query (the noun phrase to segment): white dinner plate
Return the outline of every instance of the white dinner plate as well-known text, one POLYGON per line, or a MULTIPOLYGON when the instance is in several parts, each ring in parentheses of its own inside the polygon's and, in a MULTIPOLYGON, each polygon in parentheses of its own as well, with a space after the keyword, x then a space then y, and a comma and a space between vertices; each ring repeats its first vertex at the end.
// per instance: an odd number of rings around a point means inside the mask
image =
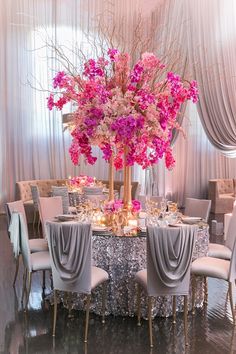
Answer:
POLYGON ((202 219, 201 217, 182 217, 182 222, 188 224, 194 224, 199 222, 203 220, 202 219))
POLYGON ((74 220, 77 216, 76 215, 68 214, 64 214, 60 215, 57 215, 56 218, 57 220, 62 221, 70 221, 74 220))
POLYGON ((102 226, 94 225, 93 227, 92 225, 92 230, 95 231, 99 232, 102 231, 107 231, 108 229, 108 227, 106 226, 102 226))

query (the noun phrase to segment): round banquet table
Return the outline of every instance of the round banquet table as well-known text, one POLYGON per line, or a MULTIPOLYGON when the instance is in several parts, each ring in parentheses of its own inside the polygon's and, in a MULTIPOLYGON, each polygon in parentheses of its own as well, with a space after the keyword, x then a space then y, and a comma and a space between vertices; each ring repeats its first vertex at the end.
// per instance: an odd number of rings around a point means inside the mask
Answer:
MULTIPOLYGON (((135 273, 140 270, 146 268, 146 234, 141 234, 137 236, 130 237, 126 236, 121 237, 110 234, 94 234, 92 239, 93 257, 93 265, 100 267, 108 272, 109 276, 109 280, 107 286, 106 309, 106 315, 134 316, 136 313, 136 287, 134 279, 135 273)), ((193 253, 193 259, 207 255, 209 240, 209 227, 205 225, 198 229, 194 252, 193 253)), ((166 297, 158 297, 153 299, 153 317, 157 316, 166 317, 172 315, 172 296, 166 297)), ((91 305, 91 311, 97 314, 101 315, 102 311, 102 290, 99 286, 93 293, 91 305)), ((195 306, 199 307, 203 305, 203 281, 197 278, 196 291, 196 297, 195 306)), ((84 297, 74 293, 70 303, 74 309, 84 309, 84 297)), ((142 318, 147 318, 147 299, 144 293, 142 295, 141 312, 142 318)), ((176 302, 176 311, 183 311, 183 297, 177 295, 176 302)), ((62 294, 61 299, 67 306, 66 296, 62 294)), ((190 286, 189 309, 191 308, 191 288, 190 286)))

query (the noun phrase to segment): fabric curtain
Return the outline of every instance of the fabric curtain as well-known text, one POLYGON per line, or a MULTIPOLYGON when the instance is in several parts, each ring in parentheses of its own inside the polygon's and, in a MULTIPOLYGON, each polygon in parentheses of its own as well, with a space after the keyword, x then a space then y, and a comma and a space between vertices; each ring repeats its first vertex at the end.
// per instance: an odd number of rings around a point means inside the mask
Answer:
POLYGON ((199 97, 198 112, 208 138, 214 146, 227 156, 232 157, 236 157, 236 104, 235 96, 236 86, 236 24, 235 20, 236 8, 236 4, 234 0, 228 0, 224 1, 220 0, 199 0, 195 1, 186 1, 185 11, 188 17, 188 52, 190 68, 199 85, 200 92, 199 97))
MULTIPOLYGON (((219 42, 227 41, 226 51, 218 42, 217 52, 213 50, 213 30, 202 24, 202 20, 215 20, 210 14, 225 14, 220 1, 208 0, 204 6, 204 1, 170 0, 147 1, 139 0, 113 0, 109 1, 99 0, 57 0, 12 0, 6 1, 0 0, 0 106, 1 110, 0 129, 0 208, 7 201, 15 200, 15 181, 49 178, 64 178, 70 175, 87 174, 100 179, 108 179, 108 166, 101 157, 101 152, 94 148, 98 161, 94 166, 85 165, 83 160, 77 168, 71 163, 68 151, 70 140, 69 132, 62 129, 61 112, 49 112, 46 106, 46 100, 55 72, 62 68, 52 43, 65 52, 75 66, 80 64, 75 48, 76 47, 92 55, 95 49, 87 41, 98 43, 102 40, 106 48, 106 38, 111 37, 114 45, 131 52, 133 60, 137 59, 137 53, 145 51, 154 51, 166 65, 168 70, 173 70, 187 78, 192 78, 196 74, 201 89, 199 106, 204 129, 206 124, 214 129, 223 145, 233 146, 234 115, 233 90, 234 86, 233 75, 229 74, 234 72, 234 53, 235 43, 233 39, 235 23, 233 19, 233 1, 228 0, 224 3, 229 12, 226 27, 222 21, 216 21, 220 28, 213 27, 219 35, 225 34, 225 38, 219 37, 219 42), (222 60, 220 75, 211 77, 200 70, 203 65, 209 64, 214 52, 217 63, 222 60), (201 54, 196 53, 203 36, 205 45, 209 44, 210 60, 200 47, 201 54), (205 109, 210 109, 214 114, 214 121, 205 123, 205 109), (193 64, 197 59, 199 64, 193 71, 193 64), (199 21, 193 17, 196 3, 196 15, 199 21), (225 132, 224 141, 219 134, 225 132), (215 81, 217 89, 212 88, 215 81), (138 36, 142 32, 142 41, 138 36), (193 45, 190 38, 195 38, 193 45)), ((236 165, 235 160, 226 159, 209 144, 199 123, 199 117, 192 107, 183 122, 187 136, 185 140, 180 133, 174 144, 176 167, 172 172, 167 172, 161 161, 150 174, 135 166, 133 170, 133 180, 137 180, 144 186, 149 184, 148 175, 152 178, 151 193, 166 195, 182 204, 186 196, 195 197, 206 197, 208 178, 214 178, 235 176, 236 165)), ((121 181, 123 173, 117 172, 115 178, 121 181)), ((217 66, 213 65, 211 69, 217 75, 217 66)), ((70 108, 62 113, 70 112, 70 108)))
POLYGON ((186 197, 202 198, 207 199, 208 193, 208 180, 216 178, 235 178, 236 172, 236 163, 235 159, 225 157, 220 151, 214 148, 206 136, 199 117, 196 106, 192 104, 188 104, 183 123, 183 128, 186 136, 180 134, 174 146, 174 150, 176 162, 176 166, 173 170, 169 171, 164 167, 162 162, 155 167, 159 190, 159 195, 166 196, 168 199, 177 201, 180 206, 184 206, 186 197))

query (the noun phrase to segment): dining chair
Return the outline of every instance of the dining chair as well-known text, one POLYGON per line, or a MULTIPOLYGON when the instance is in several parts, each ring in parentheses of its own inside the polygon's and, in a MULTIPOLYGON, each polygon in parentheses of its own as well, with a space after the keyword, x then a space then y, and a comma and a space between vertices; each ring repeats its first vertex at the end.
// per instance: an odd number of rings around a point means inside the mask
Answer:
MULTIPOLYGON (((18 200, 20 201, 10 202, 5 204, 5 208, 7 217, 8 227, 9 228, 11 222, 12 214, 15 212, 20 212, 24 220, 26 226, 27 238, 28 236, 27 221, 23 202, 22 200, 18 200)), ((21 251, 20 246, 20 241, 18 235, 19 235, 17 230, 17 233, 11 232, 13 233, 9 233, 10 238, 13 245, 13 250, 16 261, 16 266, 14 278, 13 282, 13 286, 14 286, 17 278, 19 267, 19 259, 21 251)), ((48 245, 46 240, 41 238, 35 238, 33 239, 29 239, 29 248, 31 253, 46 251, 48 251, 48 245)))
POLYGON ((16 235, 20 245, 20 249, 24 265, 23 287, 22 296, 22 303, 24 299, 24 294, 26 293, 25 311, 27 308, 31 287, 32 277, 32 273, 38 271, 43 271, 43 290, 45 287, 45 270, 51 270, 49 251, 44 251, 32 253, 30 251, 30 247, 29 243, 27 227, 22 213, 13 211, 11 218, 11 222, 9 227, 9 231, 12 237, 16 235), (26 283, 28 277, 28 290, 26 283))
POLYGON ((141 203, 142 210, 145 210, 146 208, 146 203, 148 200, 153 202, 156 203, 160 204, 163 200, 163 197, 161 196, 148 196, 148 197, 145 195, 140 195, 139 194, 138 199, 141 203))
POLYGON ((39 200, 39 211, 41 222, 43 234, 44 239, 45 237, 45 222, 54 218, 58 215, 62 215, 63 213, 62 197, 60 196, 56 196, 54 197, 40 197, 39 200))
POLYGON ((52 272, 54 288, 54 308, 53 331, 52 335, 55 336, 57 313, 57 291, 70 292, 68 293, 74 292, 86 294, 86 316, 84 342, 87 342, 88 333, 89 313, 91 294, 92 290, 99 285, 102 284, 103 288, 102 311, 103 315, 101 320, 104 324, 105 300, 105 283, 108 279, 108 273, 100 268, 92 266, 92 231, 90 223, 64 223, 46 222, 46 234, 49 244, 49 248, 51 259, 52 272))
POLYGON ((94 195, 97 194, 101 195, 103 192, 103 187, 83 187, 83 191, 85 195, 89 195, 90 194, 94 195))
POLYGON ((100 206, 101 202, 105 202, 103 201, 108 200, 108 196, 107 194, 89 195, 90 194, 86 195, 86 200, 88 200, 94 204, 98 207, 100 206))
MULTIPOLYGON (((210 277, 224 280, 228 282, 228 287, 227 298, 229 294, 229 296, 234 326, 236 324, 235 321, 234 309, 233 298, 233 289, 234 283, 236 279, 236 238, 229 246, 231 253, 232 251, 230 260, 223 259, 212 257, 206 256, 208 257, 202 257, 198 258, 193 262, 191 267, 192 281, 192 309, 193 315, 195 312, 195 277, 200 276, 204 278, 205 285, 206 283, 206 278, 210 277)), ((208 293, 207 289, 205 286, 204 297, 204 303, 207 303, 207 299, 208 293)))
POLYGON ((39 209, 38 200, 40 196, 40 194, 39 189, 37 185, 30 185, 32 197, 34 209, 33 224, 33 228, 35 227, 36 219, 38 222, 38 233, 39 231, 40 224, 39 209))
POLYGON ((173 321, 175 324, 176 318, 176 295, 184 295, 184 322, 185 344, 188 345, 187 336, 187 312, 190 277, 190 269, 192 258, 192 254, 196 236, 197 228, 195 225, 186 225, 173 228, 169 227, 149 226, 147 228, 147 268, 136 273, 135 280, 138 284, 137 290, 138 325, 140 325, 141 310, 140 307, 140 299, 141 287, 143 287, 148 297, 148 312, 149 330, 150 346, 153 347, 152 320, 152 297, 161 296, 173 296, 173 321))
POLYGON ((231 258, 232 252, 232 248, 236 238, 236 203, 233 208, 232 215, 230 219, 226 235, 226 240, 224 246, 223 244, 213 243, 209 243, 209 245, 208 256, 223 259, 230 260, 231 258))
POLYGON ((63 214, 68 214, 69 212, 69 198, 68 187, 66 186, 52 186, 52 195, 53 197, 57 196, 61 196, 62 198, 63 214))
POLYGON ((203 199, 190 198, 186 198, 185 205, 185 215, 192 217, 200 217, 207 222, 209 217, 211 206, 211 200, 203 199))

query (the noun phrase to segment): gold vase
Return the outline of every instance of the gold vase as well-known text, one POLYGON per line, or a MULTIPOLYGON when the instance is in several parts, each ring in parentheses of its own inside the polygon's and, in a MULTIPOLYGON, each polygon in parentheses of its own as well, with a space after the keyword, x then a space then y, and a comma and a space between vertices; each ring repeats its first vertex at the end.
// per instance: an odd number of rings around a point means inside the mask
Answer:
POLYGON ((132 205, 132 201, 131 190, 132 187, 131 182, 131 166, 127 166, 126 163, 126 157, 128 152, 126 147, 125 149, 124 154, 124 198, 123 196, 124 207, 125 209, 130 210, 132 205))
POLYGON ((129 219, 131 215, 132 204, 131 187, 132 189, 131 180, 131 166, 127 166, 126 163, 126 157, 128 152, 127 148, 125 148, 124 153, 124 192, 123 201, 124 205, 123 212, 123 225, 121 226, 127 226, 129 222, 129 219))
POLYGON ((113 154, 112 154, 109 161, 109 201, 114 200, 114 169, 113 154))

